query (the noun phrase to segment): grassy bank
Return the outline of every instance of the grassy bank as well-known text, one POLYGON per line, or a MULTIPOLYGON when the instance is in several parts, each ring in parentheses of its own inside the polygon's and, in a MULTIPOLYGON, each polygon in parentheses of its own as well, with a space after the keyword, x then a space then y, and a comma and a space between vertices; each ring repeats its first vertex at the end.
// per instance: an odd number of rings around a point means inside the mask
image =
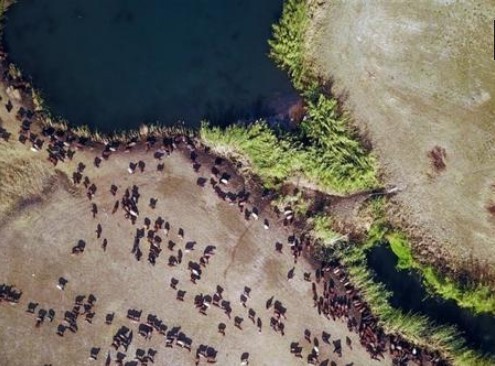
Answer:
POLYGON ((426 317, 404 312, 391 306, 389 300, 391 295, 382 284, 374 281, 372 273, 367 265, 365 251, 362 247, 354 246, 341 251, 339 257, 348 270, 353 283, 359 288, 365 300, 370 306, 374 314, 379 315, 379 324, 389 333, 401 334, 404 338, 418 345, 438 350, 456 365, 492 365, 494 361, 467 347, 464 340, 454 327, 438 326, 426 317))
POLYGON ((306 67, 304 60, 304 34, 308 16, 305 2, 298 0, 288 0, 285 5, 280 23, 273 26, 273 38, 270 42, 271 56, 279 67, 288 72, 296 89, 302 93, 306 107, 306 116, 297 130, 290 135, 270 129, 265 122, 259 121, 249 126, 243 125, 231 126, 224 130, 203 124, 200 131, 201 138, 218 152, 242 161, 243 165, 270 187, 274 187, 293 178, 302 178, 312 185, 324 191, 343 194, 378 186, 376 159, 359 143, 357 134, 350 128, 346 116, 339 114, 337 101, 324 93, 306 67))
POLYGON ((387 290, 383 284, 375 281, 374 276, 367 263, 366 252, 374 245, 376 239, 386 235, 382 225, 373 225, 369 233, 369 240, 360 244, 340 240, 343 236, 332 229, 330 218, 322 216, 312 218, 313 228, 312 233, 318 244, 317 257, 322 260, 338 259, 346 268, 352 283, 359 289, 363 298, 369 305, 373 313, 379 316, 379 323, 388 334, 399 334, 407 340, 417 345, 437 350, 456 365, 493 365, 495 360, 467 347, 464 339, 454 327, 436 325, 427 317, 405 312, 392 306, 390 302, 391 293, 387 290))
POLYGON ((394 253, 398 258, 398 268, 406 270, 416 270, 422 275, 423 283, 430 292, 449 300, 453 300, 461 307, 469 309, 477 313, 488 313, 495 314, 495 293, 486 286, 469 286, 471 287, 462 286, 454 281, 442 275, 431 266, 422 264, 414 258, 410 244, 404 234, 394 231, 384 235, 394 253))

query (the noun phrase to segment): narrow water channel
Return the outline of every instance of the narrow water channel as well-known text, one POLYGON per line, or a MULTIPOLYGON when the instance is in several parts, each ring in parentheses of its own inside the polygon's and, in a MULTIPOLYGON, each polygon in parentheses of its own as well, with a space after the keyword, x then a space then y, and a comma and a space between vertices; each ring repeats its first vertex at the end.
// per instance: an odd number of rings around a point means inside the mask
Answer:
POLYGON ((238 119, 253 118, 274 114, 273 105, 294 95, 289 80, 268 57, 269 48, 267 42, 271 34, 271 26, 281 15, 283 0, 145 0, 19 0, 7 11, 3 42, 11 60, 32 80, 35 87, 40 90, 50 110, 75 125, 85 124, 103 131, 136 128, 141 122, 171 124, 183 119, 188 126, 197 126, 203 117, 217 124, 228 124, 238 119))
POLYGON ((394 293, 391 299, 391 305, 409 312, 424 314, 437 323, 443 325, 453 325, 463 333, 469 345, 484 352, 495 355, 495 316, 486 314, 476 315, 467 310, 461 308, 453 301, 447 301, 440 298, 430 296, 424 287, 418 273, 396 269, 397 258, 386 243, 370 250, 368 254, 368 264, 376 272, 376 280, 385 284, 388 289, 394 293))

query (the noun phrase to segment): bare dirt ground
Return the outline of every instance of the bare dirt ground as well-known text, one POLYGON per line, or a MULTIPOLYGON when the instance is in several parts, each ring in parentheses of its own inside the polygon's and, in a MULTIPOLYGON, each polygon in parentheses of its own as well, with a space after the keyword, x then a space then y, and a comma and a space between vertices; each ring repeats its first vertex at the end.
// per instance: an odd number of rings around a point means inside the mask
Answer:
MULTIPOLYGON (((127 352, 127 360, 133 360, 137 348, 159 350, 154 365, 194 365, 196 346, 206 344, 218 349, 217 365, 238 365, 242 353, 249 352, 251 365, 304 365, 313 345, 304 340, 304 330, 308 329, 320 339, 321 360, 334 360, 336 364, 377 365, 359 344, 357 334, 348 332, 346 324, 341 321, 333 322, 319 315, 313 305, 311 283, 303 280, 303 272, 314 270, 310 263, 301 259, 295 267, 295 277, 289 282, 286 275, 294 265, 287 243, 291 231, 278 223, 269 210, 263 211, 259 220, 245 220, 238 208, 219 199, 209 184, 202 188, 196 184, 197 174, 193 170, 187 153, 175 152, 164 160, 165 172, 157 172, 152 153, 146 153, 142 150, 115 154, 99 168, 93 167, 94 151, 77 152, 74 161, 58 165, 55 169, 46 161, 40 162, 52 178, 45 181, 45 191, 18 203, 17 209, 0 218, 0 283, 12 284, 24 291, 18 305, 0 303, 0 365, 82 365, 103 364, 109 349, 114 360, 116 352, 110 346, 117 329, 124 325, 134 331, 134 339, 127 352), (138 324, 126 319, 127 309, 143 309, 142 323, 149 313, 157 315, 168 327, 181 326, 182 331, 193 340, 192 352, 177 347, 165 349, 163 337, 155 332, 149 341, 137 334, 138 324), (144 256, 139 263, 131 253, 136 227, 142 227, 144 217, 149 217, 153 222, 159 215, 172 225, 168 238, 163 234, 162 252, 154 267, 147 262, 148 246, 145 238, 140 241, 144 256), (62 322, 64 312, 72 309, 76 295, 87 295, 96 295, 96 315, 91 325, 79 316, 77 333, 66 332, 64 338, 56 335, 57 325, 62 322), (225 289, 224 298, 232 302, 232 319, 228 319, 221 309, 213 306, 207 311, 207 316, 200 314, 193 304, 195 294, 214 294, 217 284, 225 289), (141 196, 139 202, 140 216, 134 227, 125 217, 122 208, 112 215, 113 205, 126 188, 138 185, 141 196), (281 301, 287 309, 285 337, 272 330, 269 325, 273 309, 267 310, 264 303, 272 296, 281 301), (214 245, 218 248, 197 284, 190 283, 187 263, 191 260, 198 261, 206 245, 214 245), (87 166, 84 172, 98 188, 92 202, 87 198, 83 187, 74 187, 69 178, 80 161, 87 166), (55 320, 35 328, 35 315, 25 313, 29 301, 39 303, 40 308, 56 310, 55 320), (333 352, 333 347, 321 341, 322 330, 331 333, 331 340, 342 339, 344 356, 340 359, 333 352), (129 162, 143 160, 147 165, 144 173, 128 174, 127 169, 129 162), (289 351, 289 344, 297 340, 304 346, 303 359, 295 358, 289 351), (179 280, 178 289, 187 291, 184 302, 176 301, 176 291, 169 286, 172 276, 179 280), (179 248, 184 252, 184 260, 176 267, 167 266, 168 255, 177 254, 179 248), (248 318, 248 308, 253 309, 263 322, 261 333, 248 318), (245 309, 239 299, 245 285, 253 289, 245 309), (72 256, 71 249, 81 239, 87 243, 84 253, 72 256), (91 346, 101 348, 98 361, 89 360, 91 346), (233 319, 236 315, 244 318, 243 330, 235 329, 233 319), (63 292, 56 287, 60 276, 69 280, 63 292), (186 253, 184 244, 189 241, 196 241, 196 250, 186 253), (276 241, 284 242, 284 254, 275 253, 274 246, 276 241), (218 333, 217 325, 221 322, 227 324, 226 337, 218 333), (105 315, 114 312, 116 317, 111 325, 105 325, 105 315), (99 208, 95 219, 91 216, 91 205, 94 201, 99 208), (159 199, 155 210, 147 205, 151 197, 159 199), (116 198, 109 191, 111 183, 119 186, 116 198), (353 351, 344 345, 346 335, 353 341, 353 351), (172 254, 166 244, 169 239, 177 243, 172 254), (96 234, 97 224, 102 224, 103 232, 99 240, 96 234), (268 218, 271 224, 267 231, 263 226, 263 218, 268 218), (177 236, 179 228, 185 229, 184 241, 177 236), (102 247, 103 237, 109 241, 105 252, 102 247)), ((16 136, 18 124, 1 106, 0 113, 4 126, 16 136)), ((24 154, 28 148, 13 139, 7 146, 24 154)), ((198 175, 209 177, 209 164, 203 164, 198 175)), ((235 176, 229 185, 240 188, 244 181, 235 176)), ((391 364, 387 355, 384 364, 391 364)), ((5 101, 6 91, 0 90, 5 101)))
POLYGON ((451 255, 464 260, 473 257, 479 261, 495 264, 494 236, 495 228, 493 219, 486 208, 495 197, 492 186, 495 181, 495 161, 493 157, 495 137, 495 66, 493 58, 493 17, 495 6, 494 1, 382 1, 369 3, 361 1, 311 1, 314 9, 309 36, 309 57, 315 69, 327 79, 334 81, 333 91, 345 98, 345 107, 352 113, 357 125, 368 133, 383 169, 386 181, 405 188, 397 197, 403 215, 410 225, 421 228, 424 237, 441 243, 444 250, 451 255), (446 150, 446 169, 438 173, 433 170, 428 152, 438 145, 446 150))

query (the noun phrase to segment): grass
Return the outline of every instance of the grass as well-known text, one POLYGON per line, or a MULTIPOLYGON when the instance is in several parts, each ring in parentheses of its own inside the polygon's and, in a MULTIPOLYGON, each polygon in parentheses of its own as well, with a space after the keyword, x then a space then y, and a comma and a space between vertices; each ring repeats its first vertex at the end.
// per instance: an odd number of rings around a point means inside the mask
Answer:
POLYGON ((224 129, 216 127, 210 127, 207 123, 203 123, 200 129, 200 138, 217 153, 227 157, 241 164, 243 169, 260 177, 265 185, 270 188, 278 186, 288 177, 293 175, 298 171, 302 169, 303 161, 300 149, 295 146, 289 139, 278 138, 274 132, 267 125, 264 121, 258 121, 247 126, 241 125, 232 125, 224 129))
POLYGON ((0 217, 7 217, 7 214, 13 209, 20 200, 25 199, 40 194, 49 178, 55 174, 46 161, 37 153, 26 150, 19 149, 12 146, 13 143, 0 143, 0 217))
POLYGON ((277 66, 288 73, 295 88, 304 93, 309 94, 314 90, 318 89, 318 85, 310 75, 304 59, 305 55, 304 48, 305 43, 304 39, 309 17, 308 16, 308 7, 304 0, 286 0, 284 4, 283 12, 278 24, 273 24, 273 35, 271 40, 269 40, 270 50, 270 56, 275 62, 277 66))
POLYGON ((307 141, 308 158, 304 167, 304 172, 310 180, 339 192, 349 192, 360 189, 376 187, 379 183, 377 177, 377 164, 375 158, 365 150, 355 136, 349 131, 347 119, 337 114, 337 101, 320 94, 314 100, 307 100, 307 118, 300 124, 301 132, 300 141, 307 141))
POLYGON ((275 187, 296 177, 301 177, 323 191, 343 194, 374 187, 379 184, 377 177, 377 164, 375 158, 362 147, 347 118, 338 113, 338 102, 321 91, 317 81, 308 70, 304 58, 304 37, 308 19, 307 4, 302 0, 287 0, 284 5, 283 13, 279 23, 273 26, 273 36, 269 43, 271 47, 270 55, 277 65, 289 74, 294 85, 302 94, 306 107, 306 115, 298 130, 290 136, 271 130, 264 121, 259 121, 251 125, 242 125, 230 126, 224 130, 203 124, 200 133, 201 138, 218 153, 233 158, 242 163, 244 167, 259 177, 268 187, 275 187))
POLYGON ((449 300, 454 300, 459 306, 473 311, 478 314, 483 313, 488 313, 495 314, 495 293, 487 286, 480 285, 476 286, 462 286, 457 282, 450 279, 437 271, 431 266, 422 264, 413 257, 411 246, 405 235, 394 230, 393 232, 386 234, 386 238, 392 250, 398 259, 398 269, 409 270, 413 269, 417 271, 422 275, 423 283, 430 292, 449 300))
POLYGON ((217 153, 232 159, 240 163, 245 171, 260 177, 266 187, 275 188, 298 177, 302 177, 323 191, 343 194, 374 187, 378 184, 375 161, 371 156, 360 150, 359 146, 344 133, 340 135, 331 131, 333 120, 322 117, 321 104, 316 104, 298 133, 291 136, 284 134, 279 134, 274 131, 263 121, 258 121, 249 125, 232 125, 224 129, 203 123, 200 129, 200 136, 204 143, 209 146, 217 153), (318 135, 317 129, 321 129, 321 135, 318 135), (354 150, 357 156, 352 156, 354 150))
MULTIPOLYGON (((378 321, 387 334, 399 334, 407 340, 419 346, 440 351, 444 357, 450 360, 454 365, 465 366, 476 366, 493 365, 495 360, 467 347, 463 338, 454 327, 446 326, 438 326, 425 316, 407 313, 390 305, 389 301, 391 294, 382 283, 375 282, 373 272, 368 268, 366 256, 367 245, 357 245, 353 243, 347 243, 347 245, 333 246, 329 247, 324 244, 339 234, 330 229, 328 218, 321 216, 314 220, 314 228, 312 233, 317 241, 321 246, 317 252, 320 260, 322 257, 339 259, 346 268, 351 281, 359 290, 364 299, 368 304, 373 314, 378 315, 378 321)), ((383 238, 383 225, 374 225, 370 231, 375 237, 383 238)))

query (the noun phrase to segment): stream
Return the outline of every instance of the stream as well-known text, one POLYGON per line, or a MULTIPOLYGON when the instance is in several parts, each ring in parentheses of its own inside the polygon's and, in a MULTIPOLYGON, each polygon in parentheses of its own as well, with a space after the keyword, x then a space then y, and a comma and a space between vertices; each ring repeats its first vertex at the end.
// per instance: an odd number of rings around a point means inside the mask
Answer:
POLYGON ((431 320, 440 325, 454 325, 464 336, 469 346, 490 354, 495 355, 495 316, 488 314, 475 315, 471 311, 461 308, 453 301, 430 295, 425 288, 418 273, 410 271, 396 269, 397 258, 387 244, 382 244, 371 249, 368 253, 368 264, 376 273, 376 280, 385 284, 388 290, 392 291, 393 295, 390 300, 392 306, 403 309, 405 311, 427 315, 431 320))

